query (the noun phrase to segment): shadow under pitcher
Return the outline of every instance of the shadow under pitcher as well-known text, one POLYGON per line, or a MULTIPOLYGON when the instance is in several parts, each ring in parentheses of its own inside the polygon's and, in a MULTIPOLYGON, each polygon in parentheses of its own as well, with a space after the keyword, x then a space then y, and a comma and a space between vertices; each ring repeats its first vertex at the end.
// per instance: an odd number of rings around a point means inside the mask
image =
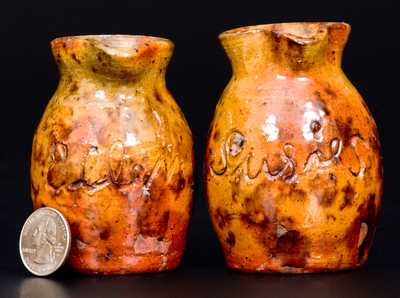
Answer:
POLYGON ((93 35, 56 38, 51 44, 53 53, 60 70, 60 81, 57 89, 49 103, 34 136, 31 169, 31 186, 34 209, 45 206, 59 210, 67 219, 71 227, 72 245, 68 262, 75 270, 86 273, 115 274, 161 271, 176 268, 179 264, 183 252, 192 202, 193 149, 191 133, 182 113, 167 89, 165 81, 165 71, 173 50, 173 43, 167 39, 145 36, 113 35, 93 35))
POLYGON ((342 52, 350 31, 350 25, 343 23, 285 23, 245 27, 226 31, 219 36, 232 64, 233 75, 216 108, 214 119, 211 125, 206 153, 205 174, 209 211, 229 268, 251 272, 268 272, 299 273, 329 271, 357 268, 365 264, 373 238, 381 202, 383 173, 380 152, 379 138, 376 125, 364 101, 342 71, 341 64, 342 52))

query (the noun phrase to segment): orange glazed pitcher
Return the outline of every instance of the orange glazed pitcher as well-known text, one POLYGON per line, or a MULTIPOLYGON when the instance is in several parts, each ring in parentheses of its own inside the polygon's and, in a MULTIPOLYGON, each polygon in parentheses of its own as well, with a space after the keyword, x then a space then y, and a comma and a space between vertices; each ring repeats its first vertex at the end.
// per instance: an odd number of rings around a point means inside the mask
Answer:
POLYGON ((72 234, 72 247, 68 262, 73 268, 81 272, 105 274, 117 274, 160 271, 176 268, 179 264, 183 251, 192 202, 192 188, 193 154, 191 133, 182 113, 167 89, 165 82, 165 71, 173 50, 173 44, 169 40, 146 36, 101 35, 57 38, 50 43, 61 74, 60 83, 45 112, 34 137, 32 154, 31 175, 32 198, 35 208, 46 206, 58 209, 69 221, 72 234))
POLYGON ((350 30, 350 25, 342 23, 283 23, 239 28, 221 33, 220 39, 232 63, 233 75, 218 104, 210 130, 205 163, 205 171, 209 210, 215 230, 219 238, 228 267, 242 271, 296 273, 331 271, 355 268, 365 264, 376 227, 382 192, 382 168, 378 132, 372 116, 360 95, 343 73, 341 67, 341 55, 350 30))

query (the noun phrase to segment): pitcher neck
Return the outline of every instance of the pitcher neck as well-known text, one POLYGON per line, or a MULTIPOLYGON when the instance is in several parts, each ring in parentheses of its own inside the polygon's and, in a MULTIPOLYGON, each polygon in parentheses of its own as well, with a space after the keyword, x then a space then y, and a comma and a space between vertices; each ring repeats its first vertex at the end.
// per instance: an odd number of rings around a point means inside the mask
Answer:
POLYGON ((95 81, 101 81, 111 85, 144 85, 156 88, 165 84, 165 72, 173 51, 173 43, 166 39, 156 37, 144 36, 120 35, 89 35, 87 36, 77 36, 57 38, 51 42, 52 50, 54 56, 59 67, 61 78, 60 83, 73 79, 78 81, 82 80, 95 81))
POLYGON ((239 76, 243 76, 264 71, 272 71, 280 73, 301 72, 311 72, 316 69, 325 68, 331 68, 333 71, 341 69, 341 63, 342 53, 350 31, 350 25, 343 23, 283 23, 277 24, 263 25, 244 27, 227 31, 220 35, 221 42, 231 62, 234 75, 239 76))

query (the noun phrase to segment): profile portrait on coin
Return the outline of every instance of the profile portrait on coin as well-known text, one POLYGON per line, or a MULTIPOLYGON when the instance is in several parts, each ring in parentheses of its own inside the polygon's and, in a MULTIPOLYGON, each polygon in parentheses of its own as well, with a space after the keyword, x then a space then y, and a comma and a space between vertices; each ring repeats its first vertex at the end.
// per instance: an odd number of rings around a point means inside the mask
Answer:
POLYGON ((33 243, 35 247, 35 252, 33 258, 33 262, 40 264, 46 264, 55 262, 55 256, 56 234, 56 224, 52 218, 47 218, 47 220, 40 223, 35 229, 32 236, 33 243))

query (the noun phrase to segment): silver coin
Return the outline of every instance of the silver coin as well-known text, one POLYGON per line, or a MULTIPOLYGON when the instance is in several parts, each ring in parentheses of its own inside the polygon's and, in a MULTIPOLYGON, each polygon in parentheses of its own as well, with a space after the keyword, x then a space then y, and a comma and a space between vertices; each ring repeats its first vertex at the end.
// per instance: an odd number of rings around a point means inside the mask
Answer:
POLYGON ((33 274, 39 276, 45 276, 51 274, 61 267, 67 258, 71 247, 71 235, 69 225, 64 216, 58 210, 48 207, 38 209, 31 214, 25 222, 20 235, 19 248, 22 261, 26 268, 33 274))

